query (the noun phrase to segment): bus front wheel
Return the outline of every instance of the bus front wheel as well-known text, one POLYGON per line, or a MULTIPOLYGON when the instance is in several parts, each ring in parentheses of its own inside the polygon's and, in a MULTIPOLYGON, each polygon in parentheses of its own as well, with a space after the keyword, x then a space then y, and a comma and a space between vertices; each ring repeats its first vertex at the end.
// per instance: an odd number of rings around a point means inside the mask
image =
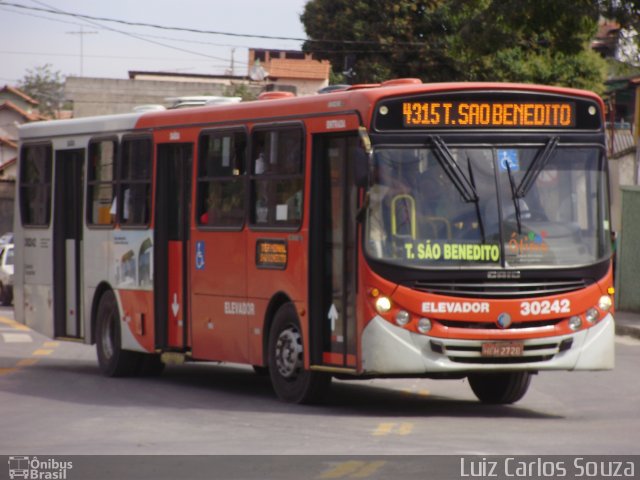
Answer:
POLYGON ((276 313, 269 335, 268 350, 268 357, 269 373, 272 385, 276 394, 281 400, 292 403, 315 403, 322 400, 330 384, 331 377, 325 373, 304 370, 304 345, 301 331, 296 311, 292 303, 287 303, 280 307, 276 313))
POLYGON ((481 402, 491 404, 509 404, 514 403, 521 399, 527 391, 530 383, 531 377, 530 372, 503 372, 501 373, 481 373, 468 375, 468 380, 471 388, 474 393, 481 402))
POLYGON ((137 374, 140 368, 140 357, 136 352, 126 351, 121 348, 121 341, 120 318, 116 299, 113 291, 107 291, 102 296, 99 302, 97 313, 96 326, 96 338, 98 362, 101 370, 106 376, 114 377, 129 376, 137 374))

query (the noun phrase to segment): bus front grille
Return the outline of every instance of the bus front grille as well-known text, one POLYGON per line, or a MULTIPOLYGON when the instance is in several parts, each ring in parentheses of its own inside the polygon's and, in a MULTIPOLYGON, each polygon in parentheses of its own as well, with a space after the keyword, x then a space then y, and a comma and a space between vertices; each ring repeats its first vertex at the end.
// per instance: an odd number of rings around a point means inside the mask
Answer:
POLYGON ((457 363, 476 364, 511 364, 532 363, 548 361, 552 359, 557 355, 571 349, 574 341, 570 338, 565 338, 561 340, 552 340, 538 339, 526 341, 521 356, 498 356, 494 357, 482 355, 482 341, 455 340, 438 340, 434 339, 430 341, 431 350, 435 353, 444 355, 451 361, 457 363))
POLYGON ((583 289, 587 286, 586 280, 550 280, 522 281, 512 282, 480 280, 463 280, 459 281, 454 280, 450 281, 416 281, 407 286, 417 290, 434 294, 470 298, 512 299, 538 297, 563 294, 583 289))
MULTIPOLYGON (((438 319, 437 322, 449 328, 455 328, 481 330, 504 330, 495 323, 497 322, 481 322, 452 320, 446 320, 438 319)), ((546 327, 555 327, 558 323, 562 322, 565 318, 557 318, 555 319, 536 320, 519 322, 515 321, 509 326, 509 330, 546 327)))

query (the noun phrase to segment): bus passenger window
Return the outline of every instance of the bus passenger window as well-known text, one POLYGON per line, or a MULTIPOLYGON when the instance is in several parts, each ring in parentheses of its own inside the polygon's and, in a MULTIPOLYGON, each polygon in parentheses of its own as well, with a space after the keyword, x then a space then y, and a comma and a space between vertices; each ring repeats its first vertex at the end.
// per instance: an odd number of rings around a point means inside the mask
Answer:
POLYGON ((22 224, 30 226, 47 226, 50 220, 51 200, 52 156, 52 148, 48 145, 27 145, 22 148, 20 171, 20 209, 22 224))
POLYGON ((252 153, 251 157, 254 161, 253 175, 251 183, 251 222, 257 226, 281 226, 294 227, 299 225, 302 219, 303 183, 302 167, 303 163, 303 130, 298 127, 290 127, 267 130, 256 130, 252 136, 252 153))
POLYGON ((227 227, 239 228, 244 224, 245 210, 245 164, 246 136, 243 131, 233 132, 207 132, 200 137, 197 188, 197 198, 196 221, 199 226, 208 227, 227 227))
POLYGON ((123 202, 118 212, 120 224, 130 226, 146 226, 150 222, 152 154, 152 142, 150 138, 125 138, 122 144, 122 153, 119 177, 119 197, 123 202))
POLYGON ((91 141, 89 148, 89 159, 87 183, 87 223, 94 225, 111 225, 115 222, 111 214, 113 204, 115 196, 115 161, 117 150, 117 144, 116 140, 91 141))

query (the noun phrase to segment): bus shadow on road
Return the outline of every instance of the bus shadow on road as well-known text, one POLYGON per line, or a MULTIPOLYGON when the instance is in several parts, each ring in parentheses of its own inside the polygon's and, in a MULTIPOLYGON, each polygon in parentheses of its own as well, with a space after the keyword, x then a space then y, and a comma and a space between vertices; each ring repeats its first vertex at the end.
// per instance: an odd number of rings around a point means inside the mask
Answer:
POLYGON ((169 366, 161 376, 151 377, 108 378, 103 376, 95 365, 85 361, 49 359, 46 363, 38 363, 15 373, 18 381, 5 384, 1 389, 18 394, 89 405, 136 406, 144 405, 150 408, 194 408, 273 413, 322 414, 346 416, 383 417, 439 416, 493 418, 560 419, 565 417, 533 409, 521 404, 511 405, 485 405, 471 398, 464 398, 466 385, 453 384, 449 381, 429 382, 429 387, 442 383, 443 391, 452 392, 451 396, 405 388, 400 381, 379 380, 351 381, 334 380, 324 403, 315 405, 291 405, 279 401, 272 390, 268 376, 255 374, 250 367, 222 365, 207 363, 169 366))
MULTIPOLYGON (((494 405, 484 404, 472 398, 468 399, 462 398, 456 391, 455 396, 440 395, 436 393, 420 391, 400 390, 396 388, 373 384, 360 384, 356 382, 334 382, 332 386, 332 393, 326 405, 337 413, 342 413, 349 415, 356 413, 369 416, 409 417, 416 416, 439 416, 493 418, 501 417, 535 419, 563 419, 563 416, 535 410, 520 404, 508 405, 494 405)), ((439 381, 434 384, 438 386, 439 381)))

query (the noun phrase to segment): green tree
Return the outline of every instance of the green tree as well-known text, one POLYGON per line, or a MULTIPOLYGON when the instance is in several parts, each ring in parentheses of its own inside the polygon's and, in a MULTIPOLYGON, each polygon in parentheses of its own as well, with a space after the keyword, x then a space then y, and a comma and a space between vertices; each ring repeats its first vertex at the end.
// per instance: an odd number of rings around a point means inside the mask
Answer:
POLYGON ((252 89, 246 85, 242 84, 235 85, 230 85, 224 89, 224 96, 231 97, 241 97, 243 101, 248 101, 255 100, 258 95, 256 89, 252 89))
POLYGON ((506 81, 563 85, 601 91, 607 64, 589 48, 589 43, 596 31, 601 5, 595 0, 397 0, 393 2, 360 0, 311 0, 306 5, 301 18, 310 40, 305 43, 304 50, 313 52, 317 57, 330 59, 335 69, 348 71, 353 82, 377 82, 394 77, 417 77, 425 81, 506 81))
POLYGON ((64 76, 58 71, 52 71, 52 67, 49 63, 44 65, 28 70, 24 77, 18 82, 18 87, 28 95, 35 99, 39 102, 39 110, 42 115, 53 117, 56 111, 62 109, 64 102, 64 76))
POLYGON ((415 2, 410 1, 330 0, 312 0, 306 4, 301 19, 311 40, 305 43, 304 50, 313 52, 317 57, 329 59, 337 72, 343 72, 348 80, 359 83, 376 82, 393 77, 425 76, 428 71, 428 80, 447 79, 452 72, 447 71, 442 53, 444 41, 443 30, 444 26, 437 15, 438 1, 415 2))

